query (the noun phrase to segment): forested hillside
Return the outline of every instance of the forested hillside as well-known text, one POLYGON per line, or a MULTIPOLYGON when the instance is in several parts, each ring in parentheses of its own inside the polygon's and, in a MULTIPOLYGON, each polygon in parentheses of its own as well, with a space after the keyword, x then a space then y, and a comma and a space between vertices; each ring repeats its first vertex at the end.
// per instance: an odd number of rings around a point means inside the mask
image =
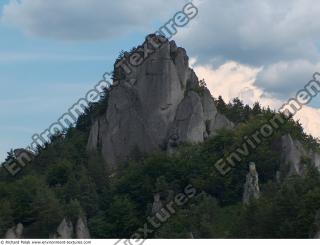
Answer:
MULTIPOLYGON (((87 217, 92 238, 129 238, 148 221, 152 214, 154 195, 158 194, 163 206, 169 203, 180 193, 187 193, 192 186, 193 193, 183 205, 175 205, 174 211, 148 234, 149 238, 290 238, 304 238, 313 237, 319 228, 315 218, 320 206, 320 178, 319 173, 307 158, 303 160, 307 170, 303 176, 290 176, 278 182, 276 177, 282 161, 281 148, 277 146, 283 135, 288 134, 301 142, 306 147, 318 151, 319 145, 316 140, 304 133, 300 124, 290 119, 270 137, 261 144, 227 174, 223 176, 215 168, 215 162, 229 153, 242 143, 243 137, 258 129, 262 124, 275 115, 273 110, 261 108, 257 102, 252 109, 237 99, 228 105, 220 97, 214 101, 219 111, 235 123, 234 129, 222 129, 214 136, 199 144, 183 144, 173 155, 162 152, 146 155, 137 150, 129 160, 120 163, 116 172, 108 172, 105 167, 105 162, 99 154, 86 154, 86 147, 91 120, 98 112, 105 100, 91 107, 78 121, 76 126, 63 133, 52 138, 44 149, 39 148, 40 154, 16 176, 10 176, 4 168, 0 168, 0 236, 3 237, 9 228, 19 223, 23 223, 25 237, 47 238, 56 231, 57 227, 64 218, 73 222, 80 216, 87 217), (242 198, 249 162, 254 162, 259 176, 261 195, 259 199, 251 201, 249 205, 242 205, 242 198)), ((15 157, 12 151, 7 160, 15 157)))

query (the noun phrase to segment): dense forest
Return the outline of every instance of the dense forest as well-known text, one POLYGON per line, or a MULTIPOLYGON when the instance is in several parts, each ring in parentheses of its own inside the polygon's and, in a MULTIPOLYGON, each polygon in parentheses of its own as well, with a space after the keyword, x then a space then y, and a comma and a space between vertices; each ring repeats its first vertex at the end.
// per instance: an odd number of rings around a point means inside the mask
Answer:
MULTIPOLYGON (((221 97, 215 99, 217 109, 236 125, 232 130, 221 130, 213 137, 200 144, 184 144, 173 154, 158 152, 147 156, 137 150, 128 161, 120 163, 116 172, 108 173, 101 155, 86 154, 86 147, 91 121, 107 104, 107 95, 100 103, 92 105, 78 120, 77 124, 65 132, 52 137, 44 149, 39 146, 39 155, 16 176, 10 176, 4 168, 0 168, 0 237, 3 237, 7 229, 20 222, 25 226, 28 237, 47 238, 49 234, 53 233, 63 218, 74 221, 80 214, 88 217, 88 224, 92 238, 107 238, 130 237, 145 224, 152 214, 152 205, 155 193, 159 193, 160 197, 164 204, 168 203, 190 186, 195 189, 195 195, 181 206, 175 206, 175 211, 148 234, 148 238, 304 238, 313 237, 316 230, 314 222, 316 214, 320 206, 320 174, 310 163, 309 159, 304 160, 308 170, 304 176, 292 176, 280 182, 276 180, 276 173, 282 162, 280 148, 276 146, 282 135, 289 133, 309 148, 320 149, 317 140, 304 133, 300 124, 292 119, 287 120, 285 124, 224 176, 215 169, 214 163, 240 145, 244 136, 256 130, 277 113, 267 108, 263 108, 257 103, 252 107, 245 105, 238 99, 226 104, 221 97), (261 197, 257 200, 252 200, 249 205, 242 205, 242 195, 249 162, 255 162, 260 181, 261 197)), ((7 159, 14 158, 14 154, 10 152, 7 159)))

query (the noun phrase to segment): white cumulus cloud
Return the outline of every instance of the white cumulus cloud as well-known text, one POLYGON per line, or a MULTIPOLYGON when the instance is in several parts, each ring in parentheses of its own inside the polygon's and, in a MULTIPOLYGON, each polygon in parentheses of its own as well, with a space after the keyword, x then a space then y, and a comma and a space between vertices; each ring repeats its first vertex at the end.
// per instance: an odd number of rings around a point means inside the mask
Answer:
MULTIPOLYGON (((211 65, 198 65, 195 59, 191 59, 191 62, 196 73, 199 78, 200 79, 204 78, 210 91, 214 97, 222 96, 223 99, 228 102, 237 96, 245 103, 251 105, 255 102, 259 101, 262 106, 266 107, 270 106, 270 108, 278 110, 287 100, 281 100, 266 92, 256 84, 256 80, 260 73, 264 72, 263 68, 259 68, 243 65, 233 61, 230 61, 218 67, 214 67, 211 65)), ((320 117, 320 110, 309 106, 305 106, 295 115, 295 119, 300 121, 306 132, 316 137, 320 137, 320 129, 319 125, 320 117)))

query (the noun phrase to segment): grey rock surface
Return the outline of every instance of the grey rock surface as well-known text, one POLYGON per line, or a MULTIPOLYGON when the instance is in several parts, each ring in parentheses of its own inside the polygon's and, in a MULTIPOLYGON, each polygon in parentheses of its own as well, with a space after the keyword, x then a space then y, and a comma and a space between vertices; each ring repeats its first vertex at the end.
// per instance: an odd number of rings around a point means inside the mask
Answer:
POLYGON ((8 229, 5 235, 5 239, 18 239, 18 237, 17 237, 15 232, 15 228, 14 227, 9 229, 8 229))
POLYGON ((311 150, 307 150, 301 143, 300 141, 293 139, 291 135, 287 133, 287 135, 282 136, 281 140, 282 148, 282 155, 284 166, 282 166, 282 169, 285 169, 285 176, 281 176, 284 177, 294 175, 300 175, 300 176, 304 175, 305 171, 305 167, 302 162, 302 158, 304 157, 310 159, 312 164, 320 171, 320 154, 317 153, 311 150))
POLYGON ((95 151, 99 144, 99 139, 100 119, 97 119, 93 124, 91 128, 91 130, 88 141, 87 145, 87 149, 90 153, 91 152, 95 151))
POLYGON ((23 224, 19 223, 18 223, 16 227, 16 228, 15 232, 18 238, 21 238, 23 234, 24 228, 23 224))
POLYGON ((89 229, 87 225, 87 221, 86 217, 82 216, 79 216, 74 227, 73 223, 69 220, 65 218, 64 218, 58 227, 56 233, 52 235, 48 236, 54 239, 70 239, 74 238, 79 239, 90 239, 90 233, 89 229))
POLYGON ((290 176, 294 174, 302 175, 304 171, 304 169, 301 163, 301 160, 302 156, 306 156, 308 154, 307 153, 300 142, 292 139, 291 135, 287 134, 289 135, 286 135, 282 136, 282 151, 284 163, 287 168, 288 172, 289 177, 290 176))
POLYGON ((162 201, 160 199, 160 195, 161 194, 157 193, 155 194, 154 195, 154 201, 152 207, 152 213, 153 215, 159 212, 160 212, 163 207, 162 201))
POLYGON ((24 236, 23 235, 24 226, 20 223, 15 226, 7 230, 6 234, 5 235, 5 239, 20 239, 24 236))
POLYGON ((84 217, 79 217, 77 221, 75 229, 76 233, 76 235, 75 233, 77 239, 90 239, 90 233, 87 224, 87 219, 84 217))
POLYGON ((184 98, 179 105, 176 112, 172 127, 169 130, 169 139, 173 135, 178 135, 178 137, 181 142, 188 142, 193 143, 202 142, 204 139, 205 125, 204 114, 200 96, 196 92, 190 91, 184 98))
POLYGON ((54 238, 61 239, 72 239, 73 237, 74 231, 72 222, 64 218, 60 224, 57 229, 57 233, 54 237, 54 238))
MULTIPOLYGON (((184 142, 201 142, 206 138, 215 134, 216 130, 225 127, 233 127, 232 123, 218 113, 210 93, 206 88, 200 88, 197 76, 189 66, 188 57, 185 50, 177 46, 174 41, 162 42, 162 46, 147 58, 141 66, 131 66, 132 72, 114 82, 110 89, 108 99, 108 105, 104 114, 100 117, 95 119, 91 128, 87 146, 89 153, 100 150, 110 170, 117 169, 117 162, 125 160, 136 148, 142 153, 149 153, 160 150, 174 151, 175 147, 184 142)), ((161 38, 157 36, 153 40, 160 42, 161 38)))
POLYGON ((320 154, 312 151, 309 151, 309 155, 312 161, 312 162, 316 168, 320 171, 320 154))
POLYGON ((246 181, 244 185, 243 202, 243 204, 249 204, 251 199, 258 199, 260 196, 259 179, 257 171, 254 163, 250 163, 249 166, 249 172, 246 176, 246 181))

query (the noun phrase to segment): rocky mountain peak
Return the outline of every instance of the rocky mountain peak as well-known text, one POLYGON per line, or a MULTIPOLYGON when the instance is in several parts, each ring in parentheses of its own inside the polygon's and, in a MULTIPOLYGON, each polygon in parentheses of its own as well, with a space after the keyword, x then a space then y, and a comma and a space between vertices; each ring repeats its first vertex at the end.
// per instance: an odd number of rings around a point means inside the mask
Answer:
POLYGON ((100 151, 108 165, 111 169, 115 169, 118 161, 124 161, 135 149, 144 154, 160 150, 173 151, 180 144, 184 142, 194 143, 203 141, 208 137, 214 135, 217 129, 234 126, 224 116, 218 113, 211 95, 207 88, 200 86, 199 81, 195 73, 189 66, 189 59, 185 49, 178 47, 174 41, 169 41, 159 36, 149 35, 141 46, 131 52, 124 55, 128 65, 133 54, 146 55, 145 49, 152 49, 153 53, 148 56, 141 65, 136 66, 130 65, 130 72, 126 73, 124 69, 119 68, 119 60, 115 65, 116 80, 108 93, 108 103, 105 113, 99 118, 95 119, 91 129, 87 147, 88 151, 100 151), (155 43, 160 45, 155 49, 155 43))

